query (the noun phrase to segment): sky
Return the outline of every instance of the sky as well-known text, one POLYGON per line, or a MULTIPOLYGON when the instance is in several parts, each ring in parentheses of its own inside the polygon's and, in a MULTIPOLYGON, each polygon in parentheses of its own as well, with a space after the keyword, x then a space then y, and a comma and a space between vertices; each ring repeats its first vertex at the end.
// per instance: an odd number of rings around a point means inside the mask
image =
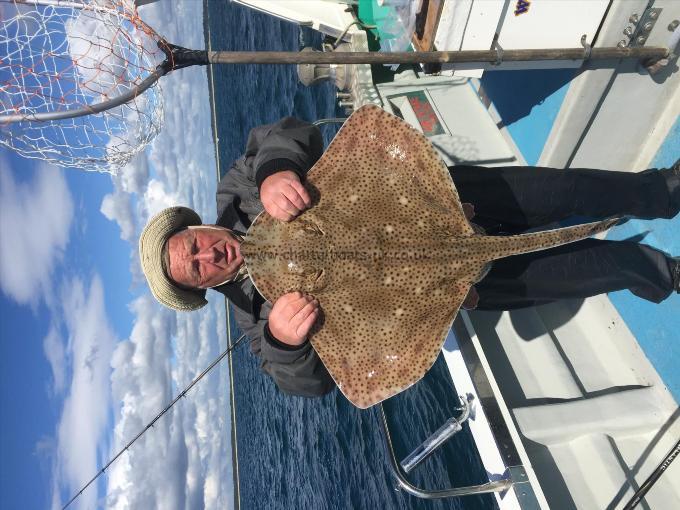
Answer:
MULTIPOLYGON (((223 350, 226 344, 224 301, 215 299, 199 313, 177 313, 161 307, 148 292, 139 263, 136 245, 142 228, 151 216, 168 205, 191 205, 209 223, 215 216, 215 161, 205 68, 192 68, 174 72, 161 80, 165 119, 160 133, 146 149, 116 175, 61 168, 38 160, 26 159, 0 146, 0 420, 0 505, 4 508, 59 508, 223 350)), ((99 479, 75 503, 72 508, 228 508, 232 503, 228 370, 224 364, 204 379, 99 479)), ((204 48, 201 0, 172 0, 172 10, 165 1, 139 8, 143 19, 174 43, 197 49, 204 48)))

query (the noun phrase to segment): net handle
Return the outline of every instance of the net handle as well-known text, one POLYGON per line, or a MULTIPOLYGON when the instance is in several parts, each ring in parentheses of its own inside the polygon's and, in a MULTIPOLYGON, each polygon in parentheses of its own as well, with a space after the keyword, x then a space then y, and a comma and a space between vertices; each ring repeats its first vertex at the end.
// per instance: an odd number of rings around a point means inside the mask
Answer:
POLYGON ((410 52, 295 52, 275 51, 212 51, 206 53, 210 64, 385 64, 466 63, 499 64, 505 62, 528 62, 558 60, 583 61, 629 59, 645 60, 656 60, 669 57, 670 49, 662 46, 648 47, 621 48, 615 47, 592 48, 588 50, 581 48, 529 49, 504 50, 501 54, 494 50, 468 50, 446 51, 410 52))
POLYGON ((130 101, 143 93, 157 82, 162 76, 168 72, 166 67, 160 65, 146 78, 136 86, 125 93, 111 99, 94 104, 89 105, 76 109, 41 113, 29 114, 0 115, 0 124, 27 121, 46 121, 59 120, 79 117, 93 114, 97 114, 121 105, 130 101))
MULTIPOLYGON (((0 124, 25 121, 45 121, 65 119, 100 113, 128 102, 144 92, 164 75, 173 70, 194 65, 221 64, 362 64, 366 63, 375 64, 460 63, 481 62, 497 64, 499 57, 495 51, 476 50, 419 52, 281 52, 253 51, 246 52, 191 50, 160 40, 158 44, 168 58, 138 85, 122 95, 102 102, 71 110, 31 114, 17 114, 0 116, 0 124)), ((584 50, 579 48, 563 48, 559 49, 533 49, 507 50, 503 52, 502 60, 518 62, 556 60, 585 60, 584 50)), ((671 51, 665 47, 651 47, 619 48, 588 48, 588 60, 597 60, 627 58, 646 60, 656 60, 667 57, 671 51)))
POLYGON ((44 7, 67 8, 85 10, 115 14, 120 14, 117 10, 112 8, 82 1, 74 0, 0 0, 0 3, 11 3, 36 7, 40 6, 44 7))

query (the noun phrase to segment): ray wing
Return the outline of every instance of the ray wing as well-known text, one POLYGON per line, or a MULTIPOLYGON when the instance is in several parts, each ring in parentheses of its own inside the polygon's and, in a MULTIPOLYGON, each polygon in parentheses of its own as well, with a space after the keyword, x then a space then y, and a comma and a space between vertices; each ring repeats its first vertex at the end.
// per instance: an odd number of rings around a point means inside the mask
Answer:
POLYGON ((345 123, 321 158, 309 172, 307 179, 318 208, 344 212, 355 221, 393 219, 406 228, 435 230, 438 235, 472 235, 474 231, 465 216, 456 190, 447 168, 431 143, 421 134, 404 121, 373 105, 365 105, 358 109, 345 123))
POLYGON ((323 319, 317 326, 311 337, 312 344, 342 393, 358 408, 368 408, 408 388, 422 378, 436 360, 449 329, 471 285, 461 282, 450 281, 426 288, 427 296, 385 294, 381 288, 342 288, 323 297, 323 319))

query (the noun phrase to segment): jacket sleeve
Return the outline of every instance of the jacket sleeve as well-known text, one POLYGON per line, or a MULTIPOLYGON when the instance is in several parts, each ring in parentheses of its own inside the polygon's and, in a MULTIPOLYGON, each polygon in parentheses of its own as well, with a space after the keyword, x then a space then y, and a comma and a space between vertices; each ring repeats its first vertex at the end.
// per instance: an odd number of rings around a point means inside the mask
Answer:
POLYGON ((310 342, 306 342, 298 348, 285 347, 272 337, 268 329, 268 320, 255 321, 252 315, 237 307, 233 307, 235 319, 243 331, 250 338, 252 351, 261 358, 261 369, 270 375, 280 390, 285 393, 291 395, 309 397, 319 397, 328 393, 335 387, 335 383, 327 371, 310 342))
MULTIPOLYGON (((280 170, 294 170, 302 179, 323 153, 323 140, 319 129, 312 124, 287 116, 276 123, 255 128, 250 132, 244 156, 238 160, 219 182, 217 192, 218 224, 232 228, 239 224, 246 227, 250 224, 250 220, 263 209, 259 196, 259 187, 266 177, 280 170)), ((241 328, 251 338, 251 348, 261 359, 261 369, 272 377, 281 391, 288 394, 312 397, 324 395, 335 387, 335 383, 309 342, 295 349, 280 343, 269 332, 267 319, 256 319, 259 314, 246 310, 253 307, 242 301, 241 306, 233 306, 235 318, 241 328)))
POLYGON ((291 170, 297 173, 301 180, 321 156, 323 152, 323 138, 318 128, 312 124, 292 117, 286 117, 273 124, 257 127, 251 130, 248 139, 245 153, 220 180, 217 191, 218 224, 233 225, 236 220, 247 226, 250 222, 248 216, 252 218, 262 210, 259 194, 261 183, 269 176, 281 170, 291 170))
POLYGON ((250 133, 246 149, 246 158, 250 156, 254 157, 252 166, 255 172, 256 183, 259 190, 263 181, 269 176, 283 169, 295 171, 302 180, 308 171, 321 156, 323 152, 323 140, 320 130, 315 126, 307 122, 291 117, 285 117, 276 123, 253 129, 250 133))

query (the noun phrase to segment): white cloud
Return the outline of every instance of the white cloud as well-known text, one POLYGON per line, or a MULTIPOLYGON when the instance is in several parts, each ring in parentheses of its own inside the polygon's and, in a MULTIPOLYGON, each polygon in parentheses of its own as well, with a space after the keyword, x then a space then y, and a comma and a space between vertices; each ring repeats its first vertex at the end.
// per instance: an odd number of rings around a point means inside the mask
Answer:
POLYGON ((127 193, 141 193, 148 182, 150 169, 146 158, 143 154, 138 156, 127 165, 121 169, 113 178, 116 182, 118 188, 127 193))
MULTIPOLYGON (((66 489, 68 493, 73 494, 98 471, 101 458, 108 454, 108 428, 111 412, 110 375, 111 371, 110 362, 112 353, 117 340, 111 330, 106 316, 102 283, 99 277, 95 276, 87 288, 81 280, 75 279, 65 284, 62 296, 63 315, 68 335, 66 352, 72 367, 61 416, 57 427, 55 468, 53 502, 59 502, 59 489, 66 489)), ((96 484, 79 497, 76 508, 94 508, 98 497, 96 484)))
POLYGON ((181 203, 180 193, 169 191, 161 180, 151 179, 142 199, 142 203, 149 216, 152 216, 163 209, 181 203))
POLYGON ((53 384, 51 393, 56 394, 60 394, 64 391, 65 383, 66 362, 65 355, 65 350, 61 336, 54 322, 50 327, 48 333, 43 342, 43 350, 52 370, 53 380, 53 384))
MULTIPOLYGON (((231 462, 230 407, 226 364, 220 364, 109 469, 106 506, 112 508, 230 508, 233 500, 231 462)), ((136 250, 140 232, 150 217, 164 207, 182 205, 193 206, 208 222, 215 218, 215 160, 211 129, 207 78, 204 68, 188 68, 171 73, 162 80, 165 116, 163 129, 145 153, 128 164, 119 175, 113 177, 114 190, 101 204, 102 213, 121 227, 121 237, 131 242, 131 273, 145 289, 136 250)), ((128 442, 185 386, 216 357, 226 344, 224 301, 216 298, 200 312, 175 313, 160 306, 148 292, 129 305, 135 318, 130 338, 117 346, 112 356, 112 395, 117 407, 111 456, 128 442)), ((203 48, 202 13, 196 11, 201 4, 189 0, 173 2, 173 10, 162 2, 142 7, 140 11, 144 20, 174 43, 193 48, 203 48)))
MULTIPOLYGON (((73 218, 73 201, 62 172, 46 164, 40 163, 31 181, 26 183, 15 182, 12 172, 0 172, 0 237, 3 241, 0 245, 0 287, 6 295, 21 304, 36 304, 41 297, 52 292, 50 277, 56 262, 60 260, 68 242, 70 229, 73 218)), ((6 162, 0 160, 0 166, 9 167, 6 162)))
POLYGON ((136 222, 133 209, 132 198, 130 194, 116 190, 114 193, 109 194, 104 197, 99 211, 108 219, 117 223, 121 230, 121 239, 128 241, 134 241, 136 232, 136 222))
MULTIPOLYGON (((125 459, 113 465, 109 474, 107 506, 114 508, 227 508, 232 498, 230 489, 231 473, 228 448, 230 440, 228 431, 229 401, 225 385, 227 366, 221 365, 207 376, 127 452, 125 459)), ((113 450, 121 448, 159 412, 169 401, 218 355, 219 349, 215 337, 223 347, 227 340, 224 328, 224 306, 212 305, 199 312, 179 314, 162 308, 150 295, 144 295, 130 305, 137 318, 130 339, 118 345, 112 357, 113 375, 113 399, 122 403, 116 421, 113 450), (172 365, 173 342, 176 362, 172 365)))

